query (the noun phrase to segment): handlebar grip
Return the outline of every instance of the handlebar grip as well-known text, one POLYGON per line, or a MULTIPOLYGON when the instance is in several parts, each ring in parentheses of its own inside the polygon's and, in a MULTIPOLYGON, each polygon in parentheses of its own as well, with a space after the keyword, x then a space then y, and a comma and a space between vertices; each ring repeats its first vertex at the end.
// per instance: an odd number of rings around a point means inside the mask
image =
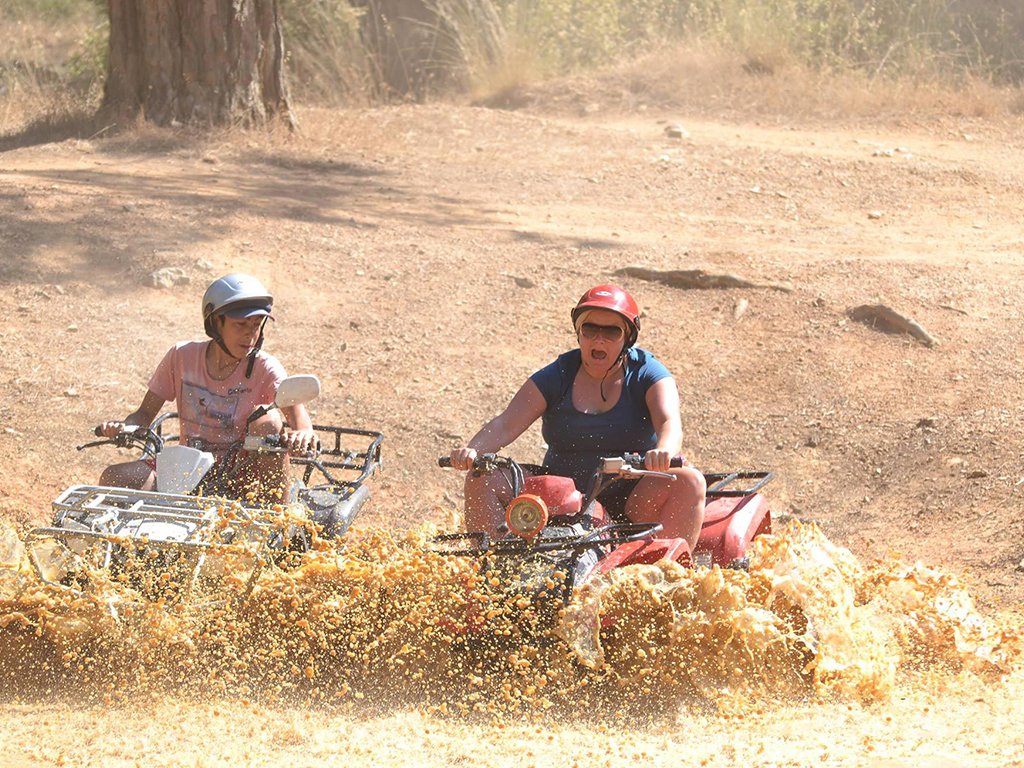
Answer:
MULTIPOLYGON (((637 453, 632 453, 630 454, 626 454, 622 457, 627 462, 638 468, 642 468, 644 464, 644 455, 637 453)), ((686 459, 682 456, 673 456, 670 461, 670 467, 677 468, 684 466, 686 459)))
POLYGON ((437 462, 439 467, 446 468, 451 468, 451 460, 450 456, 443 456, 439 457, 437 462))

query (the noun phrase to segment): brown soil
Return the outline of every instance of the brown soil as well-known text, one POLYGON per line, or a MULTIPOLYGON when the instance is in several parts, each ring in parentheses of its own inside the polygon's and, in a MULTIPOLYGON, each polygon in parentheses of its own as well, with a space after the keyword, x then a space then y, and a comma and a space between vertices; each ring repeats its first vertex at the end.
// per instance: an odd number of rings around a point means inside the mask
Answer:
MULTIPOLYGON (((201 335, 197 304, 207 281, 226 270, 247 270, 267 279, 280 308, 267 345, 291 371, 319 373, 325 390, 315 407, 316 421, 383 430, 387 471, 376 482, 368 522, 406 528, 426 519, 448 525, 458 505, 461 479, 434 462, 499 410, 527 375, 573 344, 567 314, 579 294, 593 283, 616 279, 638 297, 644 311, 641 343, 665 361, 680 383, 687 452, 702 468, 767 468, 777 473, 769 492, 775 512, 817 521, 831 537, 865 558, 893 551, 966 575, 982 601, 1005 607, 1024 599, 1021 444, 1020 311, 1024 166, 1019 122, 950 119, 879 127, 679 118, 677 114, 508 111, 443 105, 304 114, 304 134, 297 138, 140 131, 125 137, 15 148, 0 158, 0 282, 5 293, 0 324, 0 503, 4 517, 28 524, 46 520, 50 498, 69 483, 93 481, 112 453, 74 451, 101 419, 123 416, 141 400, 149 373, 172 342, 201 335), (791 288, 684 290, 615 274, 627 264, 663 270, 697 268, 791 288), (850 320, 849 308, 877 302, 912 317, 940 342, 933 347, 850 320), (164 290, 147 287, 147 276, 160 267, 181 267, 191 282, 164 290), (669 138, 665 126, 679 122, 689 137, 669 138)), ((540 433, 531 429, 511 451, 525 461, 541 456, 540 433)))

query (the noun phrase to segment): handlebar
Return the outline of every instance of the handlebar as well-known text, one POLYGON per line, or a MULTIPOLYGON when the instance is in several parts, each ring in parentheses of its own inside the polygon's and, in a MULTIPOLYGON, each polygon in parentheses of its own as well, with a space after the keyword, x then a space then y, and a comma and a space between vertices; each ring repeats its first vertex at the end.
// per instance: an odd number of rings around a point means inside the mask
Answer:
MULTIPOLYGON (((516 462, 511 457, 504 457, 494 453, 479 454, 473 462, 472 469, 477 471, 486 472, 498 468, 513 466, 516 462)), ((443 456, 438 458, 438 465, 443 468, 452 468, 450 456, 443 456)))
MULTIPOLYGON (((76 450, 82 450, 103 445, 112 445, 122 448, 138 447, 147 455, 154 458, 162 449, 165 441, 161 435, 150 429, 133 425, 127 425, 118 433, 111 437, 78 445, 76 450)), ((290 449, 283 446, 280 435, 270 435, 268 436, 246 436, 237 447, 256 452, 286 452, 290 449)), ((319 439, 311 450, 300 453, 306 456, 314 456, 320 453, 319 439)), ((95 435, 102 437, 101 425, 93 429, 95 435)))
MULTIPOLYGON (((597 471, 603 474, 631 476, 651 474, 661 476, 674 477, 667 473, 652 471, 644 468, 644 457, 638 453, 628 453, 621 456, 605 458, 601 459, 597 471)), ((507 468, 516 464, 513 459, 492 453, 480 454, 473 462, 472 469, 478 472, 488 472, 498 468, 507 468)), ((450 456, 443 456, 438 458, 438 466, 444 468, 452 468, 450 456)), ((670 467, 682 467, 685 463, 685 458, 679 456, 671 458, 670 467)))
MULTIPOLYGON (((652 476, 663 477, 670 480, 675 480, 675 476, 669 472, 645 469, 644 464, 644 457, 637 453, 632 453, 617 457, 602 458, 596 471, 600 475, 610 475, 615 477, 632 478, 644 476, 652 476)), ((683 457, 678 456, 670 458, 669 467, 683 467, 685 462, 683 457)))
MULTIPOLYGON (((638 469, 643 468, 644 460, 644 456, 639 453, 627 453, 621 457, 623 462, 629 464, 638 469)), ((686 462, 685 458, 681 456, 675 456, 670 459, 670 467, 677 468, 684 466, 686 462)))
MULTIPOLYGON (((282 443, 281 435, 254 436, 250 435, 245 437, 242 446, 246 451, 256 452, 285 453, 291 450, 282 443)), ((314 456, 320 453, 321 447, 318 437, 312 448, 306 451, 295 451, 294 454, 305 456, 314 456)))
MULTIPOLYGON (((472 469, 479 471, 487 471, 496 467, 509 466, 513 461, 511 458, 499 456, 493 453, 479 454, 473 462, 472 469)), ((450 456, 440 456, 437 461, 439 467, 446 468, 452 468, 452 465, 450 456)))
MULTIPOLYGON (((90 442, 77 446, 76 450, 81 450, 102 445, 113 445, 123 448, 138 447, 148 456, 155 457, 161 450, 164 442, 162 437, 148 428, 128 425, 112 437, 90 442)), ((96 436, 102 437, 101 426, 96 426, 93 431, 96 436)))

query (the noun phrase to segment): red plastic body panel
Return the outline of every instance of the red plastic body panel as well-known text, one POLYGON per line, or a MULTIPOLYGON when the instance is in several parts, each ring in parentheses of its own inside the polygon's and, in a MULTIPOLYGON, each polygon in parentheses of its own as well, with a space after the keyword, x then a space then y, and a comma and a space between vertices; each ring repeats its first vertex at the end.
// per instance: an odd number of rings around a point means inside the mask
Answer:
POLYGON ((553 516, 578 514, 581 510, 583 497, 571 478, 547 475, 525 477, 523 492, 542 497, 547 506, 549 515, 553 516))
POLYGON ((695 554, 710 553, 712 563, 724 567, 736 559, 745 557, 750 544, 756 536, 771 532, 771 517, 767 501, 759 493, 743 497, 727 497, 714 499, 706 505, 704 521, 695 554))
POLYGON ((608 555, 600 561, 597 570, 605 574, 615 568, 636 564, 652 564, 664 559, 672 560, 688 567, 691 563, 690 549, 684 538, 655 538, 653 539, 628 542, 617 547, 608 555))

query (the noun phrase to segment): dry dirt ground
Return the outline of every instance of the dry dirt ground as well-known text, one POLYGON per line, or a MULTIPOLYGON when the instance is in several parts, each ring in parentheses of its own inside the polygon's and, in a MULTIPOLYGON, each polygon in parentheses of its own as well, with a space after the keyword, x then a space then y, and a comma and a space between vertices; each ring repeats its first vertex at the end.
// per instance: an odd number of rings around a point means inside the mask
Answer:
MULTIPOLYGON (((133 410, 157 361, 173 341, 200 336, 199 296, 212 276, 243 269, 264 277, 277 296, 278 318, 267 343, 291 371, 315 371, 325 382, 316 420, 379 429, 386 434, 385 465, 368 518, 385 525, 410 526, 425 519, 446 523, 459 503, 459 478, 435 468, 436 457, 468 439, 530 373, 573 344, 567 313, 580 293, 594 283, 615 279, 637 296, 644 313, 641 343, 663 359, 679 382, 688 453, 703 468, 768 468, 777 474, 769 493, 776 512, 818 521, 829 535, 864 557, 893 551, 971 576, 981 598, 1003 606, 1024 598, 1020 384, 1024 182, 1020 125, 950 119, 900 127, 728 123, 645 113, 583 116, 436 106, 304 114, 305 133, 294 139, 153 132, 12 149, 0 154, 0 283, 4 292, 0 329, 0 504, 6 517, 30 523, 45 520, 52 495, 68 483, 93 480, 111 453, 74 451, 97 421, 133 410), (706 270, 786 287, 684 290, 615 274, 624 266, 706 270), (918 321, 939 343, 931 349, 907 335, 888 335, 848 317, 850 307, 880 302, 918 321), (177 266, 190 280, 167 290, 146 285, 152 271, 177 266), (681 122, 689 137, 668 138, 665 127, 681 122)), ((535 461, 543 450, 538 432, 529 432, 514 447, 515 456, 535 461)))
MULTIPOLYGON (((383 430, 385 464, 364 522, 406 528, 426 520, 453 525, 461 497, 460 478, 435 463, 501 408, 525 377, 573 344, 568 311, 586 287, 613 279, 634 293, 643 309, 641 345, 657 353, 679 381, 687 453, 703 469, 767 468, 777 475, 767 492, 776 513, 816 521, 830 537, 866 559, 895 552, 962 576, 985 609, 1014 609, 1024 598, 1021 288, 1024 284, 1024 140, 1020 122, 956 118, 876 125, 700 118, 671 113, 552 110, 506 111, 439 105, 301 114, 301 136, 206 135, 145 130, 118 137, 10 148, 0 154, 0 502, 0 516, 24 525, 46 521, 50 498, 69 483, 94 481, 111 452, 75 452, 99 420, 123 416, 140 402, 150 372, 173 341, 201 336, 199 297, 210 278, 241 269, 263 277, 276 294, 277 319, 266 345, 294 372, 316 372, 324 382, 315 421, 383 430), (685 290, 616 273, 625 266, 732 274, 769 287, 685 290), (931 346, 857 322, 847 312, 862 304, 884 304, 920 323, 939 343, 931 346), (163 290, 147 285, 152 272, 177 266, 188 281, 163 290), (679 122, 685 137, 670 138, 664 128, 679 122)), ((433 765, 466 758, 469 746, 444 729, 421 745, 433 765)), ((612 750, 609 764, 672 752, 657 735, 612 750)), ((510 451, 524 461, 543 454, 539 431, 531 429, 510 451)), ((780 739, 802 735, 799 712, 766 727, 780 739)), ((560 729, 533 755, 542 765, 572 738, 560 729)), ((432 726, 401 716, 382 727, 430 733, 432 726)), ((319 737, 296 718, 294 750, 319 737)), ((872 714, 857 711, 853 733, 873 734, 872 714)), ((517 730, 502 755, 535 741, 517 730)), ((760 754, 750 740, 724 761, 760 754)), ((895 709, 899 723, 921 723, 919 712, 895 709)), ((10 713, 24 731, 40 712, 10 713)), ((353 738, 375 732, 372 724, 348 723, 353 738)), ((832 711, 812 716, 825 731, 835 725, 832 711)), ((855 744, 842 752, 857 765, 855 744)))

